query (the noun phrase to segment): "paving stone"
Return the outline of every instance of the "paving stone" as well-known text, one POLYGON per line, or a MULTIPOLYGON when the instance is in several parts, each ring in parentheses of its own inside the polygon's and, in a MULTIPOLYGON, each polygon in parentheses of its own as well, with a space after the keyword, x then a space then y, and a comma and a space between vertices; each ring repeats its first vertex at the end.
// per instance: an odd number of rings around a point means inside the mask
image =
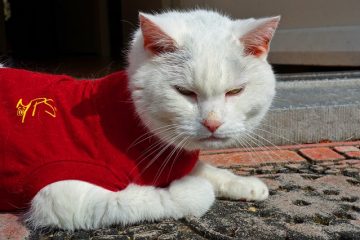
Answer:
POLYGON ((355 168, 347 168, 345 169, 344 170, 344 175, 352 177, 359 177, 359 170, 355 168))
POLYGON ((360 169, 360 163, 358 164, 352 165, 352 168, 355 168, 360 169))
MULTIPOLYGON (((301 174, 291 173, 261 175, 270 189, 270 198, 263 202, 248 202, 230 201, 225 199, 217 200, 214 206, 202 218, 190 217, 179 221, 171 220, 165 220, 153 223, 145 223, 127 227, 117 226, 105 230, 89 231, 78 231, 76 236, 87 236, 86 239, 127 239, 161 239, 165 240, 178 239, 227 239, 261 239, 285 239, 357 239, 360 234, 360 190, 360 181, 355 178, 339 175, 301 174)), ((55 235, 60 239, 83 239, 81 238, 74 238, 75 234, 59 231, 55 235)), ((48 233, 32 232, 31 237, 37 237, 41 239, 51 239, 48 233)))
POLYGON ((245 171, 251 173, 255 172, 255 168, 245 167, 241 167, 240 170, 245 171))
POLYGON ((21 222, 21 221, 20 217, 12 214, 2 213, 0 213, 0 240, 24 240, 28 237, 29 233, 29 231, 21 222))
POLYGON ((247 176, 251 174, 247 171, 236 170, 233 172, 237 175, 243 176, 247 176))
POLYGON ((264 166, 256 170, 257 173, 266 174, 273 173, 274 171, 274 167, 272 166, 264 166))
POLYGON ((275 146, 261 147, 243 148, 239 149, 239 148, 226 149, 208 150, 202 151, 201 154, 204 155, 212 154, 229 153, 243 151, 254 151, 275 150, 291 150, 293 151, 298 149, 309 148, 318 148, 327 147, 348 146, 353 146, 359 148, 360 148, 359 141, 348 141, 346 142, 339 142, 321 143, 303 144, 291 145, 275 146))
POLYGON ((338 174, 342 172, 338 169, 329 169, 324 172, 326 174, 338 174))
POLYGON ((276 173, 288 173, 290 170, 288 168, 284 167, 279 166, 281 167, 276 167, 275 169, 276 173))
POLYGON ((348 160, 343 160, 338 162, 338 164, 346 164, 351 165, 360 163, 360 160, 356 159, 346 159, 348 160))
POLYGON ((301 164, 288 164, 286 165, 285 166, 285 167, 291 170, 297 171, 297 170, 301 169, 303 165, 301 164))
POLYGON ((349 167, 349 165, 345 163, 340 163, 342 164, 338 164, 334 165, 334 168, 339 169, 341 170, 349 167))
MULTIPOLYGON (((226 153, 202 155, 202 160, 206 158, 222 167, 230 167, 234 173, 243 175, 251 173, 262 173, 258 175, 269 186, 270 196, 265 202, 252 202, 234 201, 226 199, 218 199, 212 208, 201 218, 189 217, 179 220, 167 219, 155 222, 147 222, 126 226, 114 226, 107 228, 90 231, 80 231, 70 232, 58 230, 35 231, 26 229, 21 223, 20 219, 14 215, 8 214, 0 214, 0 240, 20 240, 90 239, 97 240, 158 239, 167 240, 178 239, 183 240, 192 239, 196 240, 215 239, 223 240, 234 239, 264 240, 291 239, 299 240, 306 239, 360 239, 360 160, 342 156, 328 147, 300 149, 300 152, 313 161, 307 161, 293 150, 275 150, 271 152, 265 151, 254 153, 235 151, 226 153), (253 158, 257 155, 258 159, 253 158)), ((342 149, 346 153, 355 151, 346 151, 342 149)), ((340 152, 341 148, 335 150, 340 152)))
POLYGON ((309 170, 307 169, 301 169, 297 172, 302 173, 309 173, 309 170))
POLYGON ((314 172, 319 173, 325 172, 323 171, 325 170, 324 167, 317 165, 313 165, 310 167, 314 172))
POLYGON ((346 151, 345 155, 351 158, 359 158, 360 160, 360 151, 353 151, 349 152, 351 151, 347 152, 346 151))
POLYGON ((319 162, 319 165, 326 167, 330 167, 334 165, 335 164, 334 161, 325 162, 327 161, 323 162, 319 162))
POLYGON ((255 153, 249 152, 236 152, 224 154, 220 154, 202 155, 201 158, 204 161, 216 166, 227 167, 235 166, 240 165, 245 165, 249 166, 254 165, 258 165, 268 163, 278 163, 299 162, 303 162, 307 161, 295 152, 287 150, 275 150, 273 151, 260 151, 255 153))
POLYGON ((360 149, 354 146, 338 146, 333 148, 335 149, 335 150, 342 153, 351 152, 353 152, 360 151, 360 149))
POLYGON ((345 159, 345 157, 337 153, 331 149, 329 148, 321 147, 323 148, 312 148, 300 149, 299 151, 304 155, 310 159, 314 161, 336 160, 345 159))

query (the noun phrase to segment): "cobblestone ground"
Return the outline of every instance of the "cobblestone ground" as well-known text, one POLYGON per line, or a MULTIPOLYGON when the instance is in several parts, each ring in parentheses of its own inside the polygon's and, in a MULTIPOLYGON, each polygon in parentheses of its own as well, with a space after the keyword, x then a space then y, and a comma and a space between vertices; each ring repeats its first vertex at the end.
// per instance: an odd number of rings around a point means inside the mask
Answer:
MULTIPOLYGON (((211 239, 317 239, 360 239, 360 141, 349 143, 330 143, 311 145, 292 146, 270 149, 258 149, 254 152, 236 149, 223 151, 215 151, 204 153, 201 158, 220 167, 231 169, 234 173, 244 175, 256 175, 266 181, 270 189, 270 198, 263 202, 250 202, 232 201, 225 199, 219 199, 209 212, 200 218, 191 217, 178 221, 169 219, 154 223, 144 223, 125 227, 119 226, 92 231, 79 231, 72 233, 62 231, 22 232, 20 234, 4 235, 12 231, 0 227, 0 239, 41 239, 91 239, 95 240, 108 239, 211 239)), ((8 218, 15 216, 9 214, 8 218)))

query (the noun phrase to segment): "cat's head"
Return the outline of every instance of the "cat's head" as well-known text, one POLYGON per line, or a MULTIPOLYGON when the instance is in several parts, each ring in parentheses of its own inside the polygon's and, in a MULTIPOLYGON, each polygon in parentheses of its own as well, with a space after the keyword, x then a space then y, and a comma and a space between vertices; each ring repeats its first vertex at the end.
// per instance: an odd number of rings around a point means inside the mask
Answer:
POLYGON ((216 12, 203 10, 184 12, 173 11, 156 15, 140 14, 140 28, 135 32, 129 55, 129 64, 128 71, 132 96, 138 115, 150 131, 167 143, 188 149, 199 149, 222 148, 240 145, 242 141, 259 123, 268 109, 275 93, 275 78, 271 67, 266 60, 269 49, 269 45, 280 18, 276 17, 259 19, 233 20, 216 12))

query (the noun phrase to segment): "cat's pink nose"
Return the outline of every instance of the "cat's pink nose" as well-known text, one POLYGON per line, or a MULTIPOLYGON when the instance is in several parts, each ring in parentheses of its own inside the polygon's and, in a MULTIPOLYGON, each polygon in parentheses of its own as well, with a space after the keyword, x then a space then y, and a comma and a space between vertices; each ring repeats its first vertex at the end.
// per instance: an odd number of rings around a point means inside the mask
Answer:
POLYGON ((223 124, 220 121, 213 119, 205 119, 202 123, 210 132, 214 132, 223 124))

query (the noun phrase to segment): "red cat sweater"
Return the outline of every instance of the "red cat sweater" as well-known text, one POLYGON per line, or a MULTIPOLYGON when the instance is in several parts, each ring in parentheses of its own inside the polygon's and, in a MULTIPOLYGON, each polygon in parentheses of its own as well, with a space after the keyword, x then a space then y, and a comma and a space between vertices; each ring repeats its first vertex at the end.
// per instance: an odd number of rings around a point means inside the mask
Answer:
POLYGON ((6 211, 20 209, 28 206, 32 198, 46 185, 63 180, 82 180, 97 185, 112 191, 118 191, 124 189, 130 183, 135 183, 141 185, 154 185, 160 187, 167 186, 171 181, 183 177, 191 171, 198 159, 198 151, 190 152, 182 151, 178 154, 171 154, 174 148, 162 146, 155 137, 147 138, 149 134, 135 113, 128 89, 128 80, 125 72, 118 72, 97 80, 77 80, 65 75, 53 75, 6 68, 0 68, 0 211, 6 211), (159 144, 155 148, 151 149, 155 144, 159 144), (172 158, 167 159, 170 154, 172 158))

